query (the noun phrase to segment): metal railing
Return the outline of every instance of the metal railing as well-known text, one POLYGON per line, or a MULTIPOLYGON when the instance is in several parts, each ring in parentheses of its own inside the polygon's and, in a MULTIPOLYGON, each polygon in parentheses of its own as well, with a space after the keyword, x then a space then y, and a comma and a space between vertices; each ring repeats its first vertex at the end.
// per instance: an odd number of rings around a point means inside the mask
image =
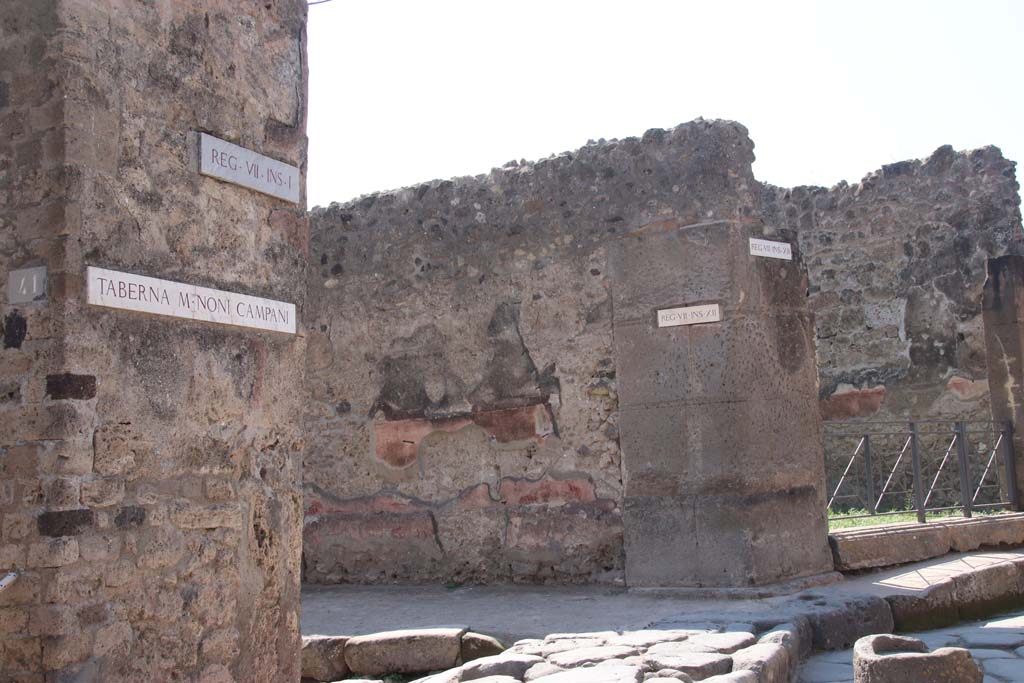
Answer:
POLYGON ((1019 510, 1019 493, 1017 489, 1011 424, 976 421, 923 420, 913 421, 830 422, 825 424, 825 449, 828 508, 833 518, 846 519, 912 513, 916 512, 918 522, 925 523, 929 512, 961 510, 964 517, 971 517, 973 510, 1006 508, 1019 510))

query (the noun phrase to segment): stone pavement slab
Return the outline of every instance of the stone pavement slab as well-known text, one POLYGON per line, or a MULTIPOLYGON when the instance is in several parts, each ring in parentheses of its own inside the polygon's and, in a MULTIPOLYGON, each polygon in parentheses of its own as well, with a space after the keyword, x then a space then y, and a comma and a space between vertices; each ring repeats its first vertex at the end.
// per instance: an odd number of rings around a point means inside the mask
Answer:
POLYGON ((1007 658, 1003 659, 993 659, 982 662, 982 667, 986 674, 1011 683, 1019 683, 1024 680, 1024 660, 1017 658, 1007 658))
POLYGON ((837 662, 823 661, 813 657, 801 668, 801 683, 831 683, 852 681, 853 677, 852 656, 852 650, 849 655, 850 659, 849 663, 843 664, 837 662))

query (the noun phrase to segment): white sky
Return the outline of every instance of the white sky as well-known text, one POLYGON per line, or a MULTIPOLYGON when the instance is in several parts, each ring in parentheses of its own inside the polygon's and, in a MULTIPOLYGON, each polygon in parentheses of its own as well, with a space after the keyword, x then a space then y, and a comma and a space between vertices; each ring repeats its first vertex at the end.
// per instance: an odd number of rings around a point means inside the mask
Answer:
POLYGON ((1024 0, 988 0, 767 2, 600 0, 448 1, 335 0, 309 8, 310 109, 308 194, 310 207, 435 179, 484 173, 513 159, 536 159, 582 146, 588 139, 634 137, 653 127, 667 128, 699 117, 733 119, 747 126, 755 145, 755 176, 780 186, 856 181, 884 163, 926 156, 943 143, 963 150, 994 143, 1011 159, 1024 161, 1024 0))

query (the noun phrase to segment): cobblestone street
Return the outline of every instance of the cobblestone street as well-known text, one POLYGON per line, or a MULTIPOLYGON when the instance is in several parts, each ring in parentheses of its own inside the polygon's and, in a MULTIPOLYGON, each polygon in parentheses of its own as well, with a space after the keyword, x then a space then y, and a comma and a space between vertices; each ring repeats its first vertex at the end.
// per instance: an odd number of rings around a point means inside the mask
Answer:
MULTIPOLYGON (((939 630, 902 634, 922 640, 932 650, 942 647, 961 647, 968 648, 985 673, 984 683, 1024 683, 1024 610, 1012 614, 1004 615, 985 621, 965 623, 939 630)), ((853 683, 852 653, 851 649, 818 654, 810 658, 803 664, 799 679, 801 683, 853 683)))

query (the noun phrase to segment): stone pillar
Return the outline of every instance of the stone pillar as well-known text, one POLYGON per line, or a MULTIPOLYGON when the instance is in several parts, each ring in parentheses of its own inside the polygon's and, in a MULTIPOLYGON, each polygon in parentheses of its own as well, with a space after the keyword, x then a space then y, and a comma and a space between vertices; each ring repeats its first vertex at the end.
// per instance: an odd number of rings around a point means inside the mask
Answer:
POLYGON ((0 5, 0 354, 0 575, 15 578, 0 594, 0 679, 15 681, 201 681, 205 683, 298 681, 302 434, 299 425, 304 339, 296 335, 87 304, 86 268, 95 267, 291 303, 301 316, 308 236, 301 176, 296 176, 301 201, 291 202, 198 174, 200 131, 305 169, 305 0, 250 3, 210 0, 140 3, 133 0, 9 0, 0 5), (38 292, 22 275, 44 269, 48 280, 38 292))
MULTIPOLYGON (((609 248, 613 287, 615 354, 618 373, 625 498, 626 583, 633 586, 717 587, 760 585, 829 571, 833 567, 827 543, 821 429, 817 401, 813 319, 806 304, 807 276, 797 253, 791 261, 750 255, 748 237, 764 237, 761 229, 726 220, 663 232, 628 236, 609 248), (722 321, 658 328, 659 309, 719 304, 722 321)), ((792 234, 767 237, 796 244, 792 234)))
MULTIPOLYGON (((1015 456, 1016 488, 1018 492, 1024 491, 1024 382, 1024 272, 1024 256, 1009 255, 988 260, 983 299, 983 315, 992 419, 1002 423, 1009 421, 1014 428, 1013 445, 1015 456)), ((1005 470, 1001 467, 999 474, 1003 496, 1007 490, 1005 470)), ((1016 509, 1020 509, 1019 500, 1016 509)))

